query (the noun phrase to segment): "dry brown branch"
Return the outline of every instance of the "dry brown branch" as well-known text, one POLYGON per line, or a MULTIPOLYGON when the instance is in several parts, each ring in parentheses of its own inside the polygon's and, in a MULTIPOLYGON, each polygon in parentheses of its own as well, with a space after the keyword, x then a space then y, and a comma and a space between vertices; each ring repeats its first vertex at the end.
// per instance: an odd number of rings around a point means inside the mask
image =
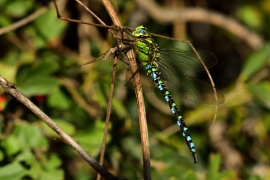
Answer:
MULTIPOLYGON (((134 86, 136 97, 138 109, 139 122, 140 126, 141 138, 142 143, 143 163, 144 179, 146 180, 150 180, 151 178, 150 154, 149 146, 148 131, 147 125, 145 108, 143 96, 143 93, 140 81, 140 77, 138 73, 134 76, 134 86)), ((103 4, 107 10, 114 24, 120 27, 121 27, 121 24, 115 11, 111 4, 108 0, 102 0, 103 4)), ((137 70, 137 66, 134 53, 132 50, 127 53, 126 54, 129 60, 129 64, 132 72, 135 73, 137 70)), ((124 44, 120 44, 120 45, 124 47, 124 44)))
MULTIPOLYGON (((142 90, 141 86, 139 82, 140 82, 139 74, 136 74, 134 77, 135 92, 137 101, 138 108, 139 120, 141 135, 143 157, 143 159, 144 179, 151 179, 151 175, 150 170, 151 170, 150 163, 150 154, 149 147, 148 132, 147 128, 146 115, 143 97, 142 90)), ((79 0, 75 0, 77 2, 83 6, 88 12, 96 18, 98 19, 98 20, 102 25, 85 22, 78 20, 67 18, 61 17, 59 13, 58 12, 58 17, 63 20, 68 21, 85 24, 92 25, 100 27, 104 27, 109 28, 111 27, 105 25, 102 21, 101 19, 97 18, 95 14, 88 8, 79 0)), ((110 2, 107 0, 103 0, 102 2, 107 11, 111 17, 111 18, 113 22, 117 27, 121 27, 122 26, 114 9, 110 2)), ((135 73, 137 69, 134 52, 132 50, 126 53, 126 54, 129 60, 129 62, 132 72, 135 73)), ((117 36, 116 38, 118 41, 118 45, 122 47, 126 47, 125 46, 117 36)), ((115 38, 115 35, 113 31, 109 30, 109 31, 115 38)), ((98 178, 96 179, 99 179, 99 175, 98 178)))
POLYGON ((164 23, 180 22, 191 21, 207 23, 212 24, 226 30, 240 39, 244 41, 251 47, 254 49, 258 49, 262 46, 264 42, 262 38, 256 33, 249 30, 249 29, 242 25, 234 19, 225 16, 221 14, 200 8, 187 8, 183 9, 171 8, 162 8, 156 4, 153 0, 135 0, 145 11, 147 13, 154 19, 159 22, 164 23))
MULTIPOLYGON (((107 107, 111 107, 109 108, 107 108, 106 116, 106 120, 105 124, 104 133, 102 144, 102 147, 100 157, 100 162, 99 160, 100 165, 103 165, 105 153, 106 145, 107 141, 107 137, 109 126, 111 111, 112 104, 114 92, 115 84, 115 78, 112 78, 111 84, 110 91, 109 99, 107 107)), ((117 67, 118 58, 116 57, 114 57, 113 67, 112 76, 112 77, 116 77, 117 67)), ((97 180, 100 179, 100 175, 98 175, 97 180)))
MULTIPOLYGON (((107 136, 108 129, 109 127, 109 123, 111 111, 113 97, 114 89, 114 84, 116 75, 117 65, 117 58, 115 58, 113 71, 112 74, 112 81, 110 95, 107 108, 106 122, 104 130, 104 133, 102 145, 102 149, 100 157, 100 165, 102 165, 104 160, 104 156, 106 148, 107 136)), ((85 22, 75 19, 68 18, 61 16, 56 2, 54 1, 53 0, 57 14, 57 17, 62 20, 69 22, 75 22, 75 23, 91 25, 101 27, 106 26, 106 24, 100 19, 84 4, 79 0, 74 0, 78 3, 88 12, 96 18, 101 24, 97 24, 90 22, 85 22)), ((107 59, 109 54, 113 53, 119 49, 117 48, 113 48, 111 49, 99 57, 97 58, 82 64, 81 63, 81 67, 83 65, 90 64, 100 59, 105 57, 105 59, 107 59)), ((99 173, 98 172, 97 179, 100 179, 101 177, 99 173)), ((108 25, 109 32, 111 32, 114 37, 115 34, 109 29, 108 25)))
POLYGON ((107 171, 104 167, 100 166, 98 162, 97 163, 93 157, 92 157, 80 146, 68 135, 59 127, 54 122, 54 121, 43 112, 34 104, 19 91, 16 89, 15 84, 9 82, 4 78, 0 75, 0 85, 5 91, 6 92, 13 96, 15 99, 19 101, 24 105, 30 110, 45 123, 61 137, 63 138, 65 142, 73 148, 77 153, 81 155, 84 160, 100 174, 105 179, 113 179, 118 180, 121 178, 118 178, 113 175, 107 171))

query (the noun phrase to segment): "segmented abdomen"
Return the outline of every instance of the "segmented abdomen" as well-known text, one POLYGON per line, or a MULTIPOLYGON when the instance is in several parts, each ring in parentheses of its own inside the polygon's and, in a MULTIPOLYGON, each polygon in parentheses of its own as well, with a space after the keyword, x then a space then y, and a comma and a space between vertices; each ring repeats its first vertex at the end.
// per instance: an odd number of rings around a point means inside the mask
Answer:
POLYGON ((194 163, 197 163, 198 161, 194 144, 190 135, 187 127, 182 116, 181 116, 176 104, 172 98, 169 91, 166 88, 163 82, 160 77, 161 72, 155 67, 154 63, 152 63, 153 65, 148 64, 144 65, 144 67, 146 71, 148 76, 151 76, 154 80, 158 88, 162 93, 166 101, 169 105, 172 112, 177 122, 177 124, 180 128, 185 139, 186 143, 189 148, 194 160, 194 163))

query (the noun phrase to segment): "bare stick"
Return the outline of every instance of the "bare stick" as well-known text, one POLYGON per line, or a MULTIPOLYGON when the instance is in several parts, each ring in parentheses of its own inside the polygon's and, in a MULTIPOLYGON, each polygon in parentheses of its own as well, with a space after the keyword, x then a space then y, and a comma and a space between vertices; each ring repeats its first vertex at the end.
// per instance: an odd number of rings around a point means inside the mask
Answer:
MULTIPOLYGON (((57 14, 57 17, 61 20, 69 22, 74 22, 76 23, 89 25, 94 26, 105 28, 110 29, 114 27, 112 26, 107 26, 102 20, 101 23, 103 24, 99 24, 87 22, 81 20, 71 19, 73 18, 68 18, 61 16, 57 5, 55 1, 56 0, 53 0, 53 2, 55 6, 57 14)), ((76 2, 80 2, 81 5, 82 3, 80 1, 76 0, 76 2)), ((93 12, 89 10, 91 12, 94 14, 93 12)), ((82 6, 85 7, 87 6, 82 6)))
MULTIPOLYGON (((141 86, 139 73, 137 73, 134 77, 134 85, 137 103, 138 108, 138 112, 140 128, 142 145, 143 160, 144 180, 150 180, 151 178, 150 154, 149 147, 148 131, 147 126, 146 115, 142 88, 141 86)), ((114 23, 116 25, 120 27, 122 25, 121 24, 113 7, 109 1, 107 0, 102 0, 103 3, 114 23)), ((134 73, 137 71, 137 66, 134 52, 133 53, 133 49, 125 54, 127 55, 132 73, 134 73)), ((123 48, 124 47, 126 45, 122 44, 123 48)))
MULTIPOLYGON (((115 83, 115 79, 116 75, 117 67, 118 58, 116 57, 114 57, 114 61, 112 75, 113 78, 112 79, 110 90, 109 100, 108 102, 106 116, 106 121, 104 130, 104 134, 102 144, 101 154, 100 157, 99 164, 102 165, 104 161, 105 152, 107 139, 107 135, 109 127, 109 123, 110 119, 111 111, 112 104, 114 92, 115 83)), ((98 175, 97 179, 100 179, 100 175, 98 175)))
POLYGON ((106 26, 106 24, 92 11, 79 0, 75 0, 75 1, 85 8, 90 14, 94 17, 104 26, 106 26))
MULTIPOLYGON (((140 126, 141 134, 142 145, 144 173, 144 179, 150 180, 151 178, 150 169, 151 171, 150 162, 150 153, 149 148, 148 135, 146 119, 146 115, 141 85, 139 82, 140 82, 139 74, 137 73, 134 77, 135 92, 137 99, 138 110, 140 126)), ((67 18, 62 17, 59 13, 56 3, 55 4, 58 18, 65 21, 69 21, 77 23, 85 24, 111 29, 119 30, 121 26, 121 24, 110 2, 106 0, 102 0, 103 3, 114 23, 117 27, 91 23, 86 22, 78 20, 67 18)), ((134 51, 130 51, 126 53, 128 57, 131 69, 134 72, 136 72, 137 68, 134 51)), ((125 46, 113 32, 109 30, 118 41, 118 45, 125 47, 125 46)), ((91 10, 88 11, 88 8, 85 6, 79 0, 75 0, 79 3, 89 12, 92 14, 91 10)), ((132 29, 130 28, 126 28, 130 30, 132 29)), ((127 27, 123 27, 121 28, 125 28, 127 27)))
MULTIPOLYGON (((106 117, 106 121, 104 131, 103 139, 102 143, 102 147, 100 155, 100 159, 99 164, 102 165, 103 165, 105 153, 106 148, 107 136, 109 127, 109 123, 110 119, 111 111, 112 104, 114 92, 115 80, 117 68, 118 57, 116 55, 114 58, 114 62, 112 74, 112 79, 110 91, 109 99, 107 107, 106 117)), ((116 47, 112 48, 105 53, 99 57, 95 59, 90 61, 83 64, 80 66, 92 63, 102 58, 103 57, 105 57, 105 61, 107 59, 109 55, 117 51, 118 49, 119 48, 116 47)), ((99 174, 97 176, 97 180, 98 180, 101 178, 99 174)))
POLYGON ((187 8, 183 9, 171 8, 164 8, 159 6, 152 0, 135 0, 145 11, 148 14, 154 19, 159 22, 163 23, 182 22, 187 21, 202 22, 209 23, 222 28, 226 30, 244 41, 251 47, 254 49, 258 49, 263 46, 264 40, 256 33, 251 31, 240 23, 233 19, 216 12, 211 11, 200 8, 187 8))
MULTIPOLYGON (((112 83, 111 87, 109 100, 108 102, 106 118, 106 123, 104 129, 104 134, 102 144, 102 148, 100 158, 100 165, 102 165, 104 160, 104 156, 106 148, 107 134, 109 126, 109 122, 110 118, 112 104, 114 89, 114 84, 116 75, 117 65, 117 58, 115 58, 113 71, 112 74, 113 74, 112 79, 112 83)), ((55 7, 57 12, 57 17, 62 20, 70 22, 70 21, 73 22, 77 23, 90 25, 109 28, 113 28, 110 26, 106 26, 106 24, 100 19, 86 6, 80 1, 78 0, 74 0, 82 6, 102 24, 97 24, 86 22, 80 21, 82 20, 77 20, 64 17, 61 16, 57 5, 55 1, 54 2, 55 7)), ((115 47, 116 48, 112 48, 102 55, 97 58, 94 59, 79 65, 81 66, 93 63, 102 58, 105 57, 106 60, 110 54, 113 53, 119 49, 115 47)), ((99 173, 98 172, 97 179, 100 179, 101 177, 99 173)), ((109 30, 112 34, 114 32, 109 29, 109 30)), ((116 38, 117 36, 113 34, 116 38)))
POLYGON ((43 14, 48 11, 48 7, 44 7, 39 9, 38 10, 26 17, 22 19, 17 22, 10 25, 6 27, 0 28, 0 35, 1 35, 14 30, 31 22, 39 17, 43 14))
POLYGON ((97 163, 93 157, 92 157, 80 146, 68 135, 59 127, 54 123, 52 119, 51 119, 34 104, 19 91, 16 89, 15 84, 9 82, 4 78, 0 75, 0 84, 4 90, 15 98, 23 104, 37 116, 53 130, 61 137, 62 137, 65 142, 69 145, 79 154, 80 154, 83 159, 105 179, 110 179, 117 180, 122 179, 117 177, 116 177, 107 171, 104 167, 100 166, 98 162, 97 163))

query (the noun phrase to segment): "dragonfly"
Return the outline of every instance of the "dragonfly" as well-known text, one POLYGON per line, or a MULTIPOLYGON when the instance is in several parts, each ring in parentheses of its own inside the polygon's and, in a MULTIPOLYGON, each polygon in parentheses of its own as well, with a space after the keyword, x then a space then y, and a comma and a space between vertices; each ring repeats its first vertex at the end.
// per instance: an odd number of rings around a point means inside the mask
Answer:
MULTIPOLYGON (((201 71, 205 69, 200 62, 196 53, 191 51, 188 51, 176 48, 162 48, 155 42, 147 28, 142 25, 135 28, 131 33, 130 44, 136 55, 136 61, 138 65, 138 70, 134 73, 139 73, 141 77, 141 82, 144 90, 148 92, 158 88, 161 92, 170 108, 170 109, 173 114, 177 124, 181 130, 186 143, 194 159, 194 163, 198 162, 195 146, 193 142, 187 126, 171 94, 176 94, 192 102, 210 104, 222 104, 224 101, 224 96, 220 91, 216 90, 217 98, 215 98, 213 88, 210 84, 207 83, 192 77, 184 73, 186 71, 201 71)), ((215 57, 210 51, 197 51, 208 69, 212 67, 218 62, 215 57)), ((135 74, 128 73, 130 80, 135 74)))
MULTIPOLYGON (((175 94, 193 102, 218 105, 224 103, 224 97, 222 93, 214 88, 212 85, 197 79, 186 74, 185 71, 193 72, 206 70, 206 68, 212 68, 217 62, 215 57, 211 52, 205 51, 188 51, 176 48, 162 48, 156 43, 152 37, 153 34, 148 31, 147 28, 142 25, 138 26, 134 29, 128 27, 106 26, 108 25, 95 24, 61 17, 63 20, 92 25, 109 29, 111 29, 117 40, 122 42, 127 46, 123 49, 120 45, 112 51, 110 50, 101 56, 106 58, 113 52, 123 52, 125 53, 132 49, 135 51, 138 68, 136 72, 132 74, 129 70, 127 74, 127 81, 129 82, 132 80, 136 73, 140 73, 142 86, 144 91, 148 92, 153 91, 156 87, 160 90, 170 108, 178 126, 179 126, 186 143, 193 157, 194 163, 198 162, 195 146, 193 142, 187 126, 171 94, 175 94), (122 34, 127 33, 127 38, 122 34)), ((90 61, 91 63, 99 59, 100 57, 90 61)), ((89 64, 89 62, 83 64, 89 64)), ((125 60, 124 62, 128 64, 125 60)), ((59 13, 58 16, 60 18, 59 13)))

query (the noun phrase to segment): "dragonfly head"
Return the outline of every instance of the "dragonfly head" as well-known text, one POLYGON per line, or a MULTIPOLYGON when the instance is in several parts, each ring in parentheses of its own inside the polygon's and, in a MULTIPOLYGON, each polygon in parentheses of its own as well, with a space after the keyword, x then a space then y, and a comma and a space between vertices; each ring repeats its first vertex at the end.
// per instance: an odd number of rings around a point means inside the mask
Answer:
POLYGON ((142 25, 139 26, 137 26, 132 33, 133 36, 136 37, 151 37, 150 32, 146 29, 147 28, 142 25))

